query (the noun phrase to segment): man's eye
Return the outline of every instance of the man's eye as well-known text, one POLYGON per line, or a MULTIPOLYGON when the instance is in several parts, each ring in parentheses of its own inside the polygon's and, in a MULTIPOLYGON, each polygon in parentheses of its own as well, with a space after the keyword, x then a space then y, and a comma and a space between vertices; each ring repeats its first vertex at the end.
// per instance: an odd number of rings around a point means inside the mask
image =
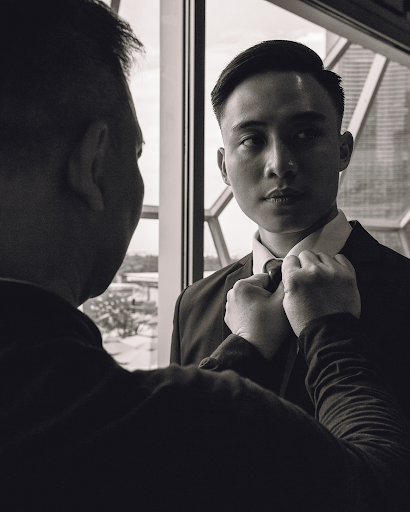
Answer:
POLYGON ((241 143, 243 145, 247 147, 255 147, 259 146, 264 143, 263 142, 262 138, 258 136, 252 136, 254 137, 249 137, 244 139, 241 143))
POLYGON ((318 136, 318 131, 314 129, 310 128, 308 129, 306 129, 302 130, 296 134, 296 138, 301 139, 310 139, 314 138, 318 136))

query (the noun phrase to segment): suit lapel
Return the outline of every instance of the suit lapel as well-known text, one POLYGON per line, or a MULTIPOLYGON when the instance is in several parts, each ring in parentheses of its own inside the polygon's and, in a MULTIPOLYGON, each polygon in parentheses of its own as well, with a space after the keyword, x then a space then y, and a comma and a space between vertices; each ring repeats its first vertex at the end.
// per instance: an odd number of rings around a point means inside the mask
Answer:
MULTIPOLYGON (((362 298, 377 278, 378 274, 374 271, 381 260, 380 244, 362 227, 358 221, 351 221, 353 229, 344 247, 340 252, 348 258, 355 268, 359 290, 362 298)), ((252 276, 252 253, 241 259, 238 263, 241 266, 235 270, 226 277, 224 285, 224 289, 222 305, 222 341, 232 333, 224 321, 226 302, 226 297, 228 292, 238 280, 252 276)))
POLYGON ((355 268, 358 286, 361 295, 367 292, 374 281, 378 279, 378 274, 375 269, 382 259, 381 256, 380 244, 364 229, 358 221, 350 221, 353 229, 344 247, 340 252, 349 259, 355 268))
POLYGON ((233 272, 227 276, 225 281, 222 308, 222 340, 223 340, 232 333, 229 328, 224 321, 226 302, 226 297, 229 290, 233 288, 234 284, 239 280, 252 276, 252 252, 237 262, 241 265, 241 266, 233 272))

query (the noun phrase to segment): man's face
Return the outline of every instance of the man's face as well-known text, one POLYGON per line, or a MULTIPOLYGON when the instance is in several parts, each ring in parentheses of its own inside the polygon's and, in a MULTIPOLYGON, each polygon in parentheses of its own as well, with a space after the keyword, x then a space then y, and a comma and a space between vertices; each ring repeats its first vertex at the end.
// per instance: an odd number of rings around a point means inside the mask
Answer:
POLYGON ((233 193, 240 207, 248 217, 258 224, 260 230, 272 233, 294 233, 307 230, 336 212, 336 200, 339 172, 347 167, 351 157, 352 137, 347 131, 344 135, 339 135, 339 119, 335 108, 326 90, 309 74, 293 72, 266 72, 247 79, 237 86, 227 100, 221 122, 221 129, 225 148, 220 148, 218 155, 220 169, 225 183, 232 186, 233 193))
POLYGON ((101 239, 102 251, 99 258, 100 271, 101 275, 105 273, 107 280, 103 286, 103 290, 107 286, 122 263, 131 239, 141 215, 143 201, 144 187, 138 164, 138 160, 142 152, 143 140, 142 133, 136 116, 135 109, 129 93, 128 104, 125 109, 120 130, 116 135, 118 140, 110 144, 110 154, 107 160, 108 172, 108 180, 105 184, 106 194, 106 204, 103 229, 101 239), (107 266, 106 272, 101 272, 103 266, 107 266))

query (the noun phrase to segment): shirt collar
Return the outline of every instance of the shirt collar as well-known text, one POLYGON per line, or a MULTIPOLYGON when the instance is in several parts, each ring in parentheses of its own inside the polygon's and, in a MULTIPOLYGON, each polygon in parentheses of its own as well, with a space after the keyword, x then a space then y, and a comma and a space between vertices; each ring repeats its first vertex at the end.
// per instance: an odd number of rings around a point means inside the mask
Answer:
MULTIPOLYGON (((338 209, 338 215, 328 223, 302 240, 291 249, 288 254, 298 256, 303 250, 310 250, 316 253, 323 252, 328 254, 332 257, 339 253, 345 244, 352 230, 352 228, 343 212, 338 209)), ((283 260, 283 258, 277 258, 259 241, 259 231, 254 234, 252 242, 253 246, 253 274, 265 272, 265 267, 266 262, 272 259, 276 259, 283 260)))

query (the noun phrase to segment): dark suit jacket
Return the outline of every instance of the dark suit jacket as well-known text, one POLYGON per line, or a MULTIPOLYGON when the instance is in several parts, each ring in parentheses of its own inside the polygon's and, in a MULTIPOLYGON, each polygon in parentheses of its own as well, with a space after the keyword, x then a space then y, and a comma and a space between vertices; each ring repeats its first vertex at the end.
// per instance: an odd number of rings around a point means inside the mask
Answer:
MULTIPOLYGON (((341 252, 351 261, 355 268, 362 302, 361 321, 365 326, 373 343, 386 354, 385 361, 386 377, 410 415, 410 260, 377 242, 358 222, 354 220, 352 232, 341 252)), ((204 358, 210 355, 231 332, 224 321, 224 317, 227 292, 231 289, 236 281, 252 275, 252 255, 250 254, 240 260, 197 282, 183 291, 176 303, 171 351, 171 361, 182 365, 197 364, 204 358)), ((308 367, 300 354, 296 358, 284 397, 298 405, 309 413, 314 414, 313 407, 306 390, 304 382, 308 367)), ((272 362, 272 381, 269 386, 273 391, 278 392, 284 369, 288 346, 284 345, 272 362)))

